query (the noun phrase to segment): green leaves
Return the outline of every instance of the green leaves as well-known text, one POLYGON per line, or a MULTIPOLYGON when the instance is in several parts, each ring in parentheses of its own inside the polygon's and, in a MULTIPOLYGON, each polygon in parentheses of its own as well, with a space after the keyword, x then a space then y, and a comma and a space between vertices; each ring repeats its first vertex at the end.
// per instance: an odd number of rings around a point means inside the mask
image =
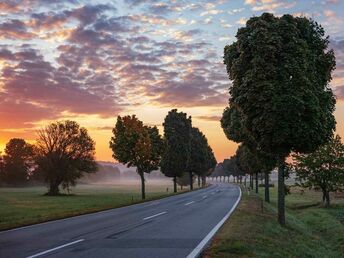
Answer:
POLYGON ((126 116, 122 117, 118 116, 115 128, 113 130, 113 136, 110 142, 110 147, 113 151, 113 157, 120 162, 127 165, 128 167, 135 166, 137 167, 139 173, 149 173, 152 171, 157 169, 160 162, 161 156, 164 150, 164 146, 163 141, 156 127, 144 126, 142 122, 134 115, 130 116, 126 116))
POLYGON ((175 108, 168 113, 165 119, 163 124, 164 128, 164 132, 165 144, 166 148, 162 158, 161 165, 161 170, 166 176, 171 177, 179 177, 183 175, 183 173, 187 171, 188 164, 190 160, 191 150, 191 117, 187 117, 186 113, 178 112, 175 108))
POLYGON ((279 18, 266 13, 258 17, 253 17, 247 23, 246 27, 239 29, 237 35, 237 42, 225 47, 224 54, 224 59, 229 77, 233 82, 230 91, 229 107, 225 109, 221 123, 227 137, 237 142, 255 142, 258 148, 267 153, 273 153, 280 157, 286 157, 291 151, 302 152, 310 152, 315 150, 318 146, 327 142, 331 137, 335 128, 335 120, 333 115, 335 100, 332 92, 328 86, 336 62, 332 51, 328 51, 328 38, 324 36, 324 31, 320 25, 306 18, 299 18, 289 15, 285 15, 279 18))
MULTIPOLYGON (((308 154, 297 154, 293 155, 294 161, 295 161, 294 168, 296 172, 298 184, 303 187, 310 188, 319 188, 323 191, 325 198, 327 193, 337 191, 344 191, 344 146, 341 141, 341 139, 338 135, 329 142, 318 148, 315 152, 308 154)), ((329 200, 329 194, 328 196, 328 202, 329 200)))

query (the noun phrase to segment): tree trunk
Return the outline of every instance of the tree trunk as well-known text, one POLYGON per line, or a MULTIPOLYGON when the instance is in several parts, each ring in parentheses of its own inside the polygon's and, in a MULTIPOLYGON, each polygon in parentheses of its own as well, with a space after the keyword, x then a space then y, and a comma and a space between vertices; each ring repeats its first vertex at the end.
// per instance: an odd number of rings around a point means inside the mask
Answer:
POLYGON ((280 225, 285 226, 285 192, 284 175, 285 163, 284 159, 282 159, 279 164, 278 171, 278 221, 280 225))
POLYGON ((265 174, 265 202, 269 202, 268 203, 270 202, 269 186, 269 174, 267 171, 263 174, 265 174))
POLYGON ((256 172, 255 179, 255 191, 258 195, 258 172, 256 172))
POLYGON ((245 174, 244 185, 245 183, 245 189, 247 186, 247 182, 246 181, 247 179, 245 174))
POLYGON ((205 187, 206 183, 206 176, 202 176, 202 187, 205 187))
POLYGON ((190 190, 193 190, 193 176, 192 172, 189 172, 190 187, 190 190))
POLYGON ((53 195, 51 196, 59 195, 59 182, 58 184, 55 180, 51 180, 53 181, 50 181, 49 188, 47 195, 53 195))
POLYGON ((177 193, 177 186, 176 177, 175 175, 173 179, 174 189, 174 193, 177 193))
POLYGON ((201 185, 200 179, 200 175, 198 175, 198 185, 199 189, 201 185))
POLYGON ((139 173, 141 180, 141 190, 142 200, 146 199, 145 198, 145 183, 144 172, 139 172, 139 173))
POLYGON ((326 207, 329 207, 330 205, 330 195, 329 191, 326 191, 325 197, 326 203, 326 207))

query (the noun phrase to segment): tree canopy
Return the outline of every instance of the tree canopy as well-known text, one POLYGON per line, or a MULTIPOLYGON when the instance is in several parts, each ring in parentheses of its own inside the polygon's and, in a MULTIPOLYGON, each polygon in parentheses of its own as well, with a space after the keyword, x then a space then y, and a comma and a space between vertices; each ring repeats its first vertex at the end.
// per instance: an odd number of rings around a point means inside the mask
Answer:
POLYGON ((34 168, 33 167, 33 146, 25 142, 25 140, 17 138, 13 138, 6 144, 5 153, 3 157, 2 172, 2 177, 3 181, 10 185, 22 185, 28 182, 29 175, 30 169, 34 168))
POLYGON ((330 205, 330 192, 340 191, 344 191, 344 145, 341 141, 341 137, 337 135, 328 143, 323 145, 314 152, 309 154, 297 154, 293 155, 294 161, 295 161, 294 168, 296 172, 297 180, 302 187, 311 188, 320 188, 323 193, 323 199, 326 203, 326 207, 330 205))
POLYGON ((63 189, 76 184, 76 180, 81 177, 85 173, 91 173, 96 171, 97 167, 95 160, 95 143, 88 134, 87 130, 74 121, 67 120, 53 123, 38 132, 38 137, 36 146, 37 152, 36 162, 38 167, 38 171, 43 174, 49 188, 48 195, 55 195, 59 194, 59 186, 62 184, 63 189))
POLYGON ((253 142, 258 150, 279 158, 279 222, 285 225, 284 210, 284 160, 292 151, 306 153, 314 151, 321 145, 330 140, 335 128, 335 121, 333 113, 335 106, 335 98, 329 86, 331 74, 335 67, 335 59, 333 51, 328 49, 329 39, 325 35, 324 29, 316 22, 303 17, 295 17, 288 15, 277 17, 271 14, 265 13, 258 17, 254 17, 248 20, 245 27, 239 29, 236 36, 237 41, 224 48, 224 59, 229 77, 233 82, 229 90, 229 107, 225 110, 221 123, 227 136, 237 142, 244 142, 248 145, 253 142))
POLYGON ((162 157, 161 164, 161 171, 165 176, 174 178, 174 191, 176 191, 176 177, 179 177, 183 175, 183 173, 187 171, 191 153, 191 130, 192 126, 191 117, 187 117, 187 114, 182 112, 178 112, 177 109, 172 109, 165 118, 163 125, 164 127, 165 151, 162 157))
POLYGON ((137 168, 137 172, 140 176, 141 180, 142 199, 145 199, 145 184, 144 173, 149 173, 154 170, 158 169, 163 151, 164 151, 164 146, 163 141, 158 131, 157 127, 144 126, 142 122, 134 115, 130 116, 123 116, 125 117, 118 116, 117 120, 110 143, 110 147, 113 152, 113 157, 120 162, 127 165, 128 168, 133 166, 137 168))

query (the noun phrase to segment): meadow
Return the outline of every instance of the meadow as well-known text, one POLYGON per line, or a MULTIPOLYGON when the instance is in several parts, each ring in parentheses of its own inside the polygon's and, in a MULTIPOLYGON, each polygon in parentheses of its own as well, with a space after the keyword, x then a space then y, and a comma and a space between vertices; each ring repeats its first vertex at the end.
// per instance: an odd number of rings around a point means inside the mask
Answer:
POLYGON ((291 194, 286 197, 286 213, 287 223, 286 227, 281 227, 277 222, 277 188, 271 188, 271 204, 263 203, 264 188, 260 188, 260 194, 258 195, 243 190, 243 194, 242 199, 237 209, 230 218, 219 231, 211 245, 205 252, 203 257, 344 257, 344 196, 339 194, 332 196, 332 204, 330 208, 325 208, 320 202, 322 193, 318 192, 305 190, 304 192, 297 188, 292 188, 291 194))
MULTIPOLYGON (((28 225, 51 220, 73 216, 88 213, 125 206, 130 204, 142 202, 139 181, 129 181, 115 184, 80 184, 71 189, 70 195, 55 196, 43 196, 47 191, 46 187, 42 186, 19 188, 0 188, 0 230, 8 229, 20 226, 28 225)), ((151 200, 172 195, 173 188, 172 183, 166 180, 160 180, 158 181, 148 181, 146 185, 146 200, 151 200)), ((188 188, 184 187, 184 191, 188 188)))

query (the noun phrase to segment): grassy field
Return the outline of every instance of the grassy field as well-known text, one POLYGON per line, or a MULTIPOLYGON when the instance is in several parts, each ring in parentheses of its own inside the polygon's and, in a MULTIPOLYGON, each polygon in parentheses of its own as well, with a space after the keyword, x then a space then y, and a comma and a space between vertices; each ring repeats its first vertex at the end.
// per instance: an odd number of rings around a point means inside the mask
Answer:
MULTIPOLYGON (((80 185, 72 189, 72 194, 68 196, 58 196, 54 197, 42 195, 48 190, 44 187, 10 188, 0 188, 0 230, 2 230, 46 221, 61 218, 113 208, 127 205, 141 201, 140 186, 138 183, 128 183, 124 184, 110 184, 80 185)), ((173 189, 172 185, 165 182, 161 182, 154 184, 147 184, 146 189, 146 196, 147 200, 155 199, 171 195, 173 189), (169 192, 166 191, 169 187, 169 192)))
MULTIPOLYGON (((307 191, 302 195, 300 189, 294 188, 291 195, 286 197, 287 227, 281 227, 276 221, 276 206, 277 198, 276 189, 272 189, 272 200, 271 204, 264 203, 262 208, 262 197, 251 193, 249 196, 244 190, 242 200, 237 209, 216 236, 212 244, 204 253, 204 257, 319 257, 344 257, 344 196, 333 198, 332 207, 327 209, 320 205, 321 195, 319 192, 307 191)), ((260 188, 261 196, 264 189, 260 188)))

